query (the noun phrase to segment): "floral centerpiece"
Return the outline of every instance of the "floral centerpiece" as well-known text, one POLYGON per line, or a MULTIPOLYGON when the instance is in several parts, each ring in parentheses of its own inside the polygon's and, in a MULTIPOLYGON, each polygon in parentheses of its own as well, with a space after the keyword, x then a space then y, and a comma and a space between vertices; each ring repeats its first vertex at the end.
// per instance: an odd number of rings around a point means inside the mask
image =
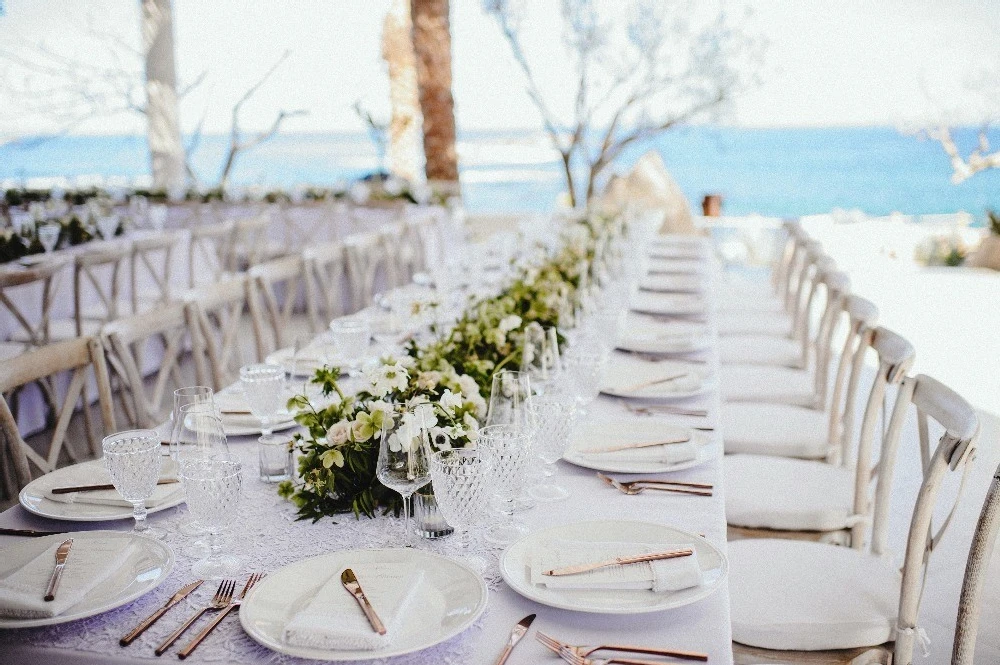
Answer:
POLYGON ((399 511, 401 504, 400 496, 381 484, 375 474, 382 432, 397 432, 400 425, 426 428, 433 448, 463 447, 474 442, 487 410, 486 400, 494 372, 520 366, 525 328, 530 325, 553 326, 565 325, 582 299, 600 240, 613 230, 622 228, 617 219, 589 218, 572 222, 564 231, 558 248, 540 253, 538 259, 523 269, 495 296, 472 301, 454 325, 424 345, 411 340, 403 357, 386 357, 366 372, 366 386, 354 395, 345 395, 338 384, 339 368, 324 367, 316 372, 310 383, 319 386, 328 405, 319 407, 304 394, 291 399, 288 406, 307 433, 296 435, 294 444, 300 452, 298 485, 290 481, 280 484, 278 493, 296 503, 300 519, 318 520, 325 516, 353 512, 356 516, 399 511))

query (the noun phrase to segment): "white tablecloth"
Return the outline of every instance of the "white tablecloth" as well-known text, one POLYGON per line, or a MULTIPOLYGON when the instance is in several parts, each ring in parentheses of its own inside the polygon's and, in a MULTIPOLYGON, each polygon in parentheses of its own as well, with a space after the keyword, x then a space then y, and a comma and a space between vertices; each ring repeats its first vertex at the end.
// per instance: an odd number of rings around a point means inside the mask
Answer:
MULTIPOLYGON (((652 614, 625 616, 586 614, 546 607, 517 595, 500 580, 494 564, 489 574, 490 596, 486 613, 473 627, 446 643, 420 653, 379 662, 430 665, 464 665, 493 662, 507 640, 511 627, 526 614, 538 613, 530 635, 515 649, 509 664, 561 662, 532 638, 535 628, 575 644, 591 644, 612 641, 708 652, 710 664, 732 663, 728 585, 724 582, 713 595, 685 607, 652 614)), ((119 648, 117 640, 192 578, 189 571, 194 561, 184 550, 189 539, 175 529, 185 515, 182 507, 153 515, 150 521, 168 530, 167 541, 177 555, 177 565, 167 581, 154 592, 126 606, 96 617, 50 628, 0 631, 0 662, 66 663, 154 661, 153 648, 190 612, 210 598, 215 584, 206 584, 129 647, 119 648)), ((314 523, 296 521, 293 507, 276 496, 275 487, 257 480, 256 443, 252 437, 230 439, 231 450, 243 457, 247 472, 236 541, 246 571, 273 570, 292 562, 334 550, 394 546, 401 536, 400 520, 384 518, 356 520, 351 514, 314 523)), ((696 497, 657 492, 628 497, 604 485, 593 472, 559 461, 556 478, 572 491, 569 500, 539 506, 521 515, 531 529, 591 519, 625 519, 658 522, 703 535, 724 552, 726 548, 726 529, 720 457, 700 466, 671 474, 672 479, 714 483, 713 497, 696 497)), ((267 663, 301 662, 261 648, 243 633, 236 618, 226 620, 188 660, 192 662, 267 663)), ((130 522, 69 524, 38 518, 16 506, 0 515, 0 526, 49 530, 76 529, 129 529, 130 522)), ((714 422, 719 409, 718 392, 685 401, 684 406, 711 409, 709 419, 672 417, 673 422, 701 427, 714 422)), ((602 396, 590 408, 590 417, 628 414, 621 401, 602 396)), ((447 554, 454 545, 445 541, 422 541, 422 547, 447 554)), ((0 536, 0 548, 19 539, 0 536)), ((717 369, 715 354, 709 354, 710 366, 717 369)), ((493 562, 500 552, 491 551, 493 562)))

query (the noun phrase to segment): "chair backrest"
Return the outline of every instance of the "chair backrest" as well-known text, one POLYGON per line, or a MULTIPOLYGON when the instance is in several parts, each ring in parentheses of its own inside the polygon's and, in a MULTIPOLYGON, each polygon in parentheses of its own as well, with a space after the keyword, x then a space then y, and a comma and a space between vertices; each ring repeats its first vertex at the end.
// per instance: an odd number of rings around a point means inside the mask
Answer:
POLYGON ((332 214, 332 209, 330 205, 324 202, 289 204, 281 206, 280 212, 284 236, 283 244, 285 252, 292 253, 301 252, 312 244, 332 240, 337 237, 336 228, 332 214))
POLYGON ((131 419, 133 426, 144 428, 156 427, 167 418, 171 405, 167 402, 175 389, 184 386, 180 365, 188 346, 188 330, 183 303, 169 303, 144 313, 120 319, 105 326, 102 333, 108 363, 113 377, 120 379, 123 389, 117 391, 126 413, 131 419), (159 360, 155 367, 147 367, 145 360, 152 344, 157 346, 159 360), (147 381, 147 375, 151 376, 152 381, 147 381))
POLYGON ((131 265, 131 295, 133 312, 139 312, 159 304, 169 302, 171 298, 171 279, 173 251, 177 244, 178 238, 177 233, 166 231, 139 238, 134 241, 131 265), (140 277, 144 277, 151 282, 151 289, 143 290, 140 277))
POLYGON ((200 284, 213 283, 219 280, 227 270, 233 235, 233 223, 229 221, 219 223, 198 225, 191 229, 188 251, 189 287, 194 288, 200 284))
MULTIPOLYGON (((912 515, 902 571, 901 594, 897 621, 893 663, 911 663, 918 630, 916 625, 929 556, 939 543, 954 514, 954 504, 938 531, 934 531, 933 518, 942 483, 948 474, 961 472, 963 480, 974 457, 979 433, 979 419, 973 407, 959 395, 934 379, 924 375, 903 378, 889 428, 900 427, 910 405, 915 406, 922 450, 928 451, 928 462, 924 470, 924 477, 912 515), (944 430, 934 450, 930 451, 928 420, 935 420, 944 430)), ((888 500, 876 508, 876 520, 887 518, 888 500)), ((884 535, 882 541, 872 545, 876 555, 885 549, 884 535)))
POLYGON ((312 329, 316 333, 326 330, 329 322, 345 313, 344 301, 345 299, 344 280, 347 275, 345 251, 344 245, 339 242, 331 242, 309 247, 303 252, 306 278, 307 309, 312 329))
POLYGON ((271 214, 265 213, 237 220, 233 227, 232 250, 229 255, 228 269, 232 272, 243 271, 261 262, 266 259, 267 239, 268 228, 271 224, 271 214))
POLYGON ((809 293, 800 311, 796 313, 795 335, 801 346, 802 367, 814 367, 814 381, 817 409, 827 404, 829 368, 832 351, 833 338, 844 313, 845 300, 850 295, 850 281, 846 274, 836 270, 833 260, 822 256, 817 258, 813 267, 814 274, 810 279, 809 293), (811 333, 813 314, 822 302, 815 338, 811 333), (821 292, 823 299, 819 299, 821 292))
POLYGON ((983 504, 979 519, 973 534, 960 596, 952 656, 952 665, 973 665, 982 599, 982 594, 987 572, 1000 528, 1000 466, 995 473, 983 504))
POLYGON ((17 323, 23 336, 29 346, 41 346, 49 342, 49 324, 55 297, 64 274, 63 269, 70 262, 67 257, 51 259, 26 269, 0 269, 0 303, 17 323), (10 295, 12 290, 31 284, 41 284, 41 303, 37 311, 24 311, 10 295))
MULTIPOLYGON (((193 291, 185 296, 185 317, 192 340, 193 353, 195 360, 196 378, 199 385, 205 385, 220 390, 237 380, 239 368, 244 362, 244 349, 241 345, 241 337, 248 296, 248 280, 244 277, 235 277, 193 291)), ((255 347, 253 352, 254 360, 258 360, 255 347)))
POLYGON ((124 313, 119 311, 121 288, 122 266, 132 255, 132 246, 130 242, 113 241, 86 249, 75 256, 74 277, 74 314, 77 336, 83 336, 85 296, 88 292, 96 297, 96 319, 103 323, 114 320, 124 313))
MULTIPOLYGON (((80 337, 39 347, 14 358, 0 362, 0 393, 4 395, 33 383, 39 385, 54 410, 55 421, 47 451, 41 455, 27 445, 20 434, 17 423, 5 398, 0 398, 0 429, 2 433, 4 480, 14 482, 4 487, 5 495, 10 498, 31 479, 29 461, 45 474, 55 469, 60 457, 71 418, 83 396, 84 414, 89 413, 84 388, 88 378, 88 370, 92 367, 105 434, 116 430, 109 379, 101 344, 93 337, 80 337), (61 398, 57 396, 63 383, 57 379, 62 372, 70 372, 68 384, 61 398)), ((86 426, 88 438, 93 436, 88 417, 86 426)))
POLYGON ((360 233, 348 236, 344 242, 348 276, 351 294, 351 311, 357 311, 369 305, 372 297, 376 275, 380 264, 385 260, 380 243, 380 236, 376 233, 360 233))
POLYGON ((827 458, 830 463, 849 464, 853 439, 858 387, 864 370, 865 351, 870 348, 879 314, 877 307, 867 299, 851 294, 845 294, 843 307, 848 319, 848 325, 838 364, 829 406, 828 439, 832 444, 831 455, 827 458))
POLYGON ((779 298, 784 296, 782 292, 796 246, 799 241, 799 234, 801 230, 801 223, 796 219, 788 219, 783 221, 781 231, 775 241, 781 243, 781 249, 775 253, 776 259, 771 271, 772 287, 779 298))
POLYGON ((257 343, 257 354, 259 358, 264 358, 269 354, 288 345, 290 340, 292 318, 297 306, 303 302, 306 296, 304 262, 301 256, 294 255, 265 262, 253 267, 249 271, 249 306, 257 343))
POLYGON ((798 294, 802 271, 804 270, 806 263, 807 246, 809 239, 802 228, 798 227, 793 234, 793 243, 786 270, 780 283, 779 296, 783 300, 786 311, 793 311, 793 305, 798 294))
MULTIPOLYGON (((391 289, 409 283, 409 268, 410 262, 408 248, 401 223, 389 226, 381 231, 378 238, 378 249, 381 259, 381 265, 385 289, 391 289)), ((377 281, 377 275, 373 278, 377 281)), ((366 301, 365 306, 369 305, 366 301)))

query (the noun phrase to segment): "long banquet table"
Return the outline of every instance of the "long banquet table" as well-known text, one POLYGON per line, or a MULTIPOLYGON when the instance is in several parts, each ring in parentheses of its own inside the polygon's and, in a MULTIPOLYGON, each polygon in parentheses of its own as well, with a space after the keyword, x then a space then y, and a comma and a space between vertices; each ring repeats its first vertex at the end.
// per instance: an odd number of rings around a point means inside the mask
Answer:
MULTIPOLYGON (((538 614, 530 634, 513 652, 509 664, 562 662, 533 638, 535 628, 574 644, 627 643, 706 652, 712 664, 732 663, 728 584, 726 580, 710 596, 684 607, 649 614, 633 615, 587 614, 543 606, 517 594, 501 581, 495 563, 501 551, 488 550, 491 568, 487 573, 489 599, 485 613, 470 629, 442 644, 415 654, 370 662, 430 665, 492 664, 506 643, 512 626, 528 613, 538 614)), ((156 660, 152 650, 184 617, 209 599, 216 585, 206 583, 128 648, 119 647, 117 640, 192 578, 189 571, 194 561, 184 549, 190 539, 175 529, 185 514, 182 506, 150 515, 151 522, 167 529, 166 541, 176 554, 176 566, 166 581, 151 593, 123 607, 98 616, 48 628, 0 631, 0 663, 136 663, 156 660)), ((318 522, 296 521, 293 507, 277 497, 274 486, 257 479, 257 451, 254 437, 230 437, 230 449, 244 460, 244 492, 234 540, 246 572, 271 571, 292 562, 334 550, 389 547, 399 542, 401 528, 397 518, 357 519, 350 515, 318 522)), ((531 530, 577 521, 603 519, 657 522, 704 536, 724 553, 726 549, 721 434, 716 427, 714 445, 719 454, 703 465, 669 474, 670 479, 714 483, 714 496, 703 497, 656 493, 627 496, 604 485, 592 471, 559 461, 555 477, 571 491, 570 499, 555 503, 541 503, 521 515, 531 530)), ((308 662, 278 654, 258 645, 244 634, 236 617, 228 618, 188 659, 193 662, 260 663, 289 663, 308 662)), ((15 506, 0 515, 0 526, 44 530, 131 529, 131 522, 67 523, 44 519, 15 506)), ((718 423, 719 396, 717 387, 705 395, 682 402, 684 406, 709 409, 709 418, 665 417, 670 423, 703 427, 718 423)), ((623 401, 602 395, 589 408, 588 418, 607 416, 647 419, 652 427, 656 419, 628 412, 623 401)), ((421 548, 446 554, 454 547, 446 540, 420 542, 421 548)), ((716 345, 700 356, 717 373, 716 345)), ((21 539, 0 536, 0 549, 21 539)), ((178 646, 166 655, 173 658, 178 646)))

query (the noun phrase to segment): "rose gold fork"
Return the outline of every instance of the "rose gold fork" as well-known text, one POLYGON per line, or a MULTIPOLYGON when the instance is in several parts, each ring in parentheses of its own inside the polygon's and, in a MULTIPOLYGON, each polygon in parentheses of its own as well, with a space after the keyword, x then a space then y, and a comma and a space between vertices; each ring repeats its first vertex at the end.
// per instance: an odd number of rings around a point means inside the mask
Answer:
POLYGON ((613 664, 622 665, 663 665, 663 661, 658 661, 624 658, 596 659, 585 658, 564 647, 559 649, 558 654, 564 661, 573 665, 609 665, 613 664))
POLYGON ((168 650, 180 636, 206 612, 225 609, 230 602, 237 580, 226 579, 221 582, 211 602, 201 608, 171 634, 158 646, 154 652, 159 657, 168 650))
POLYGON ((630 483, 625 483, 600 473, 598 475, 602 481, 627 495, 636 495, 648 490, 670 492, 698 496, 712 496, 712 490, 678 487, 672 487, 664 485, 654 484, 641 484, 637 485, 630 483))
POLYGON ((556 653, 561 649, 566 649, 579 656, 585 658, 598 651, 604 650, 609 651, 617 651, 641 654, 671 657, 679 659, 706 662, 708 658, 707 654, 682 650, 662 649, 627 645, 611 644, 605 644, 593 646, 575 646, 562 642, 537 630, 536 639, 545 646, 556 653))
POLYGON ((242 591, 236 599, 232 599, 228 606, 222 611, 218 613, 214 619, 194 638, 178 653, 178 657, 183 660, 191 654, 200 644, 219 624, 230 612, 240 607, 248 592, 264 575, 264 573, 253 573, 248 579, 242 591))

